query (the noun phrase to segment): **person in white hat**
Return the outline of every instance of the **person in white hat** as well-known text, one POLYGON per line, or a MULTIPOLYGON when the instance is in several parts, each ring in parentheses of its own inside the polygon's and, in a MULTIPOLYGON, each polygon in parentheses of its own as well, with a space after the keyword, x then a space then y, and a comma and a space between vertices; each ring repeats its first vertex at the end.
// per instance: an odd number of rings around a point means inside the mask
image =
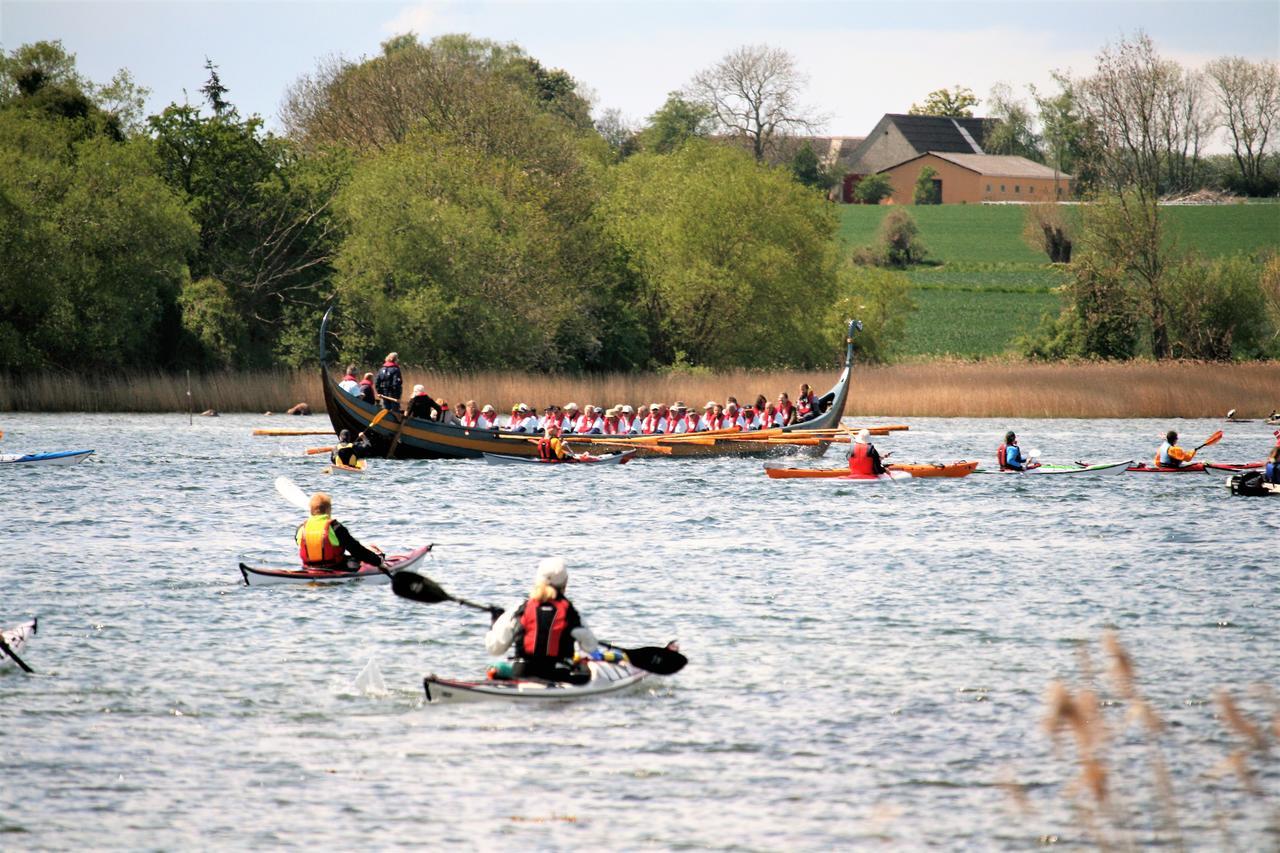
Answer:
POLYGON ((514 677, 583 683, 591 677, 585 666, 574 666, 574 643, 586 654, 598 648, 597 640, 565 595, 568 577, 565 561, 558 557, 548 557, 539 562, 533 588, 528 599, 520 605, 505 611, 495 619, 484 641, 489 655, 501 655, 513 648, 515 663, 512 670, 514 677))
POLYGON ((408 408, 409 416, 415 418, 433 420, 441 420, 444 411, 441 405, 426 393, 423 384, 414 384, 408 408))
POLYGON ((848 463, 851 474, 869 477, 887 473, 877 449, 869 442, 870 432, 864 428, 859 431, 849 450, 848 463))
POLYGON ((529 405, 525 403, 521 403, 516 406, 516 411, 511 420, 507 430, 522 433, 534 433, 538 432, 537 418, 533 413, 529 405))
POLYGON ((632 433, 633 429, 632 427, 634 420, 634 409, 629 405, 623 405, 619 407, 615 407, 618 417, 619 433, 624 435, 632 433))
POLYGON ((676 434, 697 432, 700 417, 695 410, 688 409, 683 402, 677 401, 671 409, 676 420, 671 430, 676 434))
POLYGON ((710 431, 722 429, 725 425, 722 407, 714 401, 709 401, 704 408, 704 413, 699 422, 698 427, 698 431, 710 431))
POLYGON ((564 408, 561 423, 561 428, 562 432, 567 433, 575 432, 577 423, 579 419, 579 406, 574 402, 570 402, 564 408))
POLYGON ((496 429, 496 409, 490 404, 485 404, 480 411, 480 416, 477 420, 476 426, 480 429, 496 429))

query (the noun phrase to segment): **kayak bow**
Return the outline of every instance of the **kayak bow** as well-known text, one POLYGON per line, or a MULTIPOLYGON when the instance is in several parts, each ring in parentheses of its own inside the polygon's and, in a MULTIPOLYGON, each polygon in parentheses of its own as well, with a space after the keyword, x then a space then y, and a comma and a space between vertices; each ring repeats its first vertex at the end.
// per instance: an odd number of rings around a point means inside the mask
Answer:
POLYGON ((626 662, 614 663, 590 660, 587 664, 592 676, 590 681, 581 685, 533 679, 462 681, 441 678, 433 674, 424 678, 424 687, 428 704, 445 704, 482 701, 495 701, 537 703, 583 699, 622 691, 635 686, 651 674, 626 662))
POLYGON ((82 450, 23 454, 0 454, 0 464, 40 464, 64 466, 72 465, 82 462, 88 458, 95 450, 82 450))

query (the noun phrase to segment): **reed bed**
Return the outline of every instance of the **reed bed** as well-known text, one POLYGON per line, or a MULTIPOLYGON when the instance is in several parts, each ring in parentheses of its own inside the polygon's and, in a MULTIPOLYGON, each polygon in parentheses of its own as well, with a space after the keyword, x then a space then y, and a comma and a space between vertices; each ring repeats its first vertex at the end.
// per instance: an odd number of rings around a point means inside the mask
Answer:
MULTIPOLYGON (((1228 409, 1238 409, 1238 417, 1264 417, 1280 405, 1280 361, 1233 364, 1179 362, 1111 364, 937 361, 855 369, 847 411, 852 416, 925 417, 1115 418, 1222 417, 1228 409)), ((762 393, 772 400, 785 389, 794 399, 801 383, 808 382, 819 395, 828 389, 837 371, 731 371, 712 373, 557 375, 498 372, 459 373, 405 369, 405 393, 419 382, 434 396, 457 405, 469 399, 506 411, 522 401, 538 408, 552 402, 603 405, 682 401, 693 407, 734 394, 744 403, 762 393)), ((75 375, 12 376, 0 383, 0 412, 185 412, 188 408, 186 375, 149 374, 91 379, 75 375)), ((192 375, 191 408, 196 412, 281 412, 302 401, 318 414, 323 412, 323 396, 318 370, 192 375)))

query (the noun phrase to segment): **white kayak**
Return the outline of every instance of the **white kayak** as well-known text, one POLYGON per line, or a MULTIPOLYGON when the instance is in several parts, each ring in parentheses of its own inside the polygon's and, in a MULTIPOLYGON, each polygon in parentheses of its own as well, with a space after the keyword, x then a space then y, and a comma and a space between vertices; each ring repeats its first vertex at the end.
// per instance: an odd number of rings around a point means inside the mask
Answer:
POLYGON ((599 456, 581 456, 577 459, 553 462, 536 457, 520 456, 501 454, 483 453, 486 463, 498 465, 513 464, 538 465, 609 464, 624 464, 634 457, 638 451, 633 449, 621 452, 599 456))
POLYGON ((64 466, 77 464, 86 460, 95 450, 82 450, 21 454, 0 454, 0 464, 38 464, 64 466))
MULTIPOLYGON (((240 570, 246 586, 262 586, 291 584, 320 585, 362 581, 373 584, 388 583, 391 577, 375 565, 364 563, 356 570, 314 569, 283 569, 263 567, 254 567, 241 563, 240 570)), ((388 570, 392 573, 415 569, 430 551, 432 546, 428 545, 417 549, 405 555, 395 555, 387 558, 388 570)))
MULTIPOLYGON (((34 618, 28 622, 0 631, 0 635, 9 648, 17 655, 21 655, 30 638, 37 634, 38 619, 34 618)), ((10 667, 17 667, 12 657, 0 650, 0 671, 10 667)))
POLYGON ((977 473, 999 474, 1025 476, 1036 475, 1076 475, 1107 476, 1123 474, 1132 463, 1131 460, 1114 462, 1100 463, 1086 465, 1074 464, 1044 464, 1038 467, 1023 471, 1005 470, 1001 471, 990 469, 978 469, 977 473))
POLYGON ((324 468, 322 473, 327 474, 362 474, 367 472, 369 465, 367 461, 362 460, 360 467, 349 466, 338 463, 330 463, 324 468))
POLYGON ((614 663, 593 660, 586 662, 593 676, 589 682, 579 685, 535 679, 460 681, 441 678, 433 674, 424 678, 424 687, 428 703, 439 704, 486 701, 539 703, 583 699, 621 691, 634 687, 652 674, 626 662, 614 663))

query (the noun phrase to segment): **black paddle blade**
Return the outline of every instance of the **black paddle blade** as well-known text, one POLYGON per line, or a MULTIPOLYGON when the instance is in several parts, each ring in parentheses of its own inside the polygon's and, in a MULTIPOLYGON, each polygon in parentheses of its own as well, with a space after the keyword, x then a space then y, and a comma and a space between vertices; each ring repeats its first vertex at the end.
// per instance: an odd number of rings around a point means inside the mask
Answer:
POLYGON ((437 584, 429 578, 412 572, 397 572, 392 577, 392 590, 398 596, 422 603, 439 603, 450 599, 447 593, 437 584))
POLYGON ((679 652, 665 647, 643 647, 632 649, 620 649, 625 652, 630 663, 639 668, 658 675, 670 675, 680 671, 688 662, 687 658, 679 652))

